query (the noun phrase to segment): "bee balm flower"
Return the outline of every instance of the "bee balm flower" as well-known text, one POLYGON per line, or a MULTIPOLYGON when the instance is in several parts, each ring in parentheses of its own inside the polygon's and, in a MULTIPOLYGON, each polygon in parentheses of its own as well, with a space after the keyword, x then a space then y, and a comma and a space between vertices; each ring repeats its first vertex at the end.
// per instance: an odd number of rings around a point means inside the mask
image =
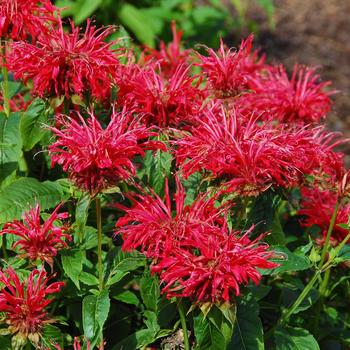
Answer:
POLYGON ((35 40, 40 33, 47 32, 48 24, 57 22, 55 15, 58 9, 54 7, 49 0, 43 0, 39 1, 35 0, 4 0, 0 2, 0 37, 3 38, 15 40, 24 40, 30 37, 35 40))
POLYGON ((127 213, 125 216, 120 218, 116 225, 117 229, 117 233, 122 235, 124 241, 123 246, 124 250, 140 249, 147 257, 154 257, 165 253, 170 250, 185 237, 189 236, 191 232, 195 233, 204 230, 217 230, 214 223, 223 222, 222 213, 223 209, 215 208, 215 197, 210 198, 206 195, 199 196, 192 205, 185 205, 185 192, 178 178, 176 178, 177 190, 175 197, 175 215, 173 215, 171 201, 169 193, 168 184, 166 183, 165 199, 164 200, 155 194, 127 195, 134 205, 130 208, 128 208, 116 205, 127 213))
POLYGON ((105 130, 92 112, 86 122, 80 114, 76 120, 65 116, 59 117, 61 128, 50 128, 57 137, 55 142, 49 146, 49 151, 52 158, 52 164, 62 165, 64 171, 67 171, 69 176, 78 187, 89 192, 93 196, 107 188, 116 185, 119 181, 128 179, 137 172, 131 160, 137 155, 143 156, 146 150, 160 149, 167 150, 162 142, 148 140, 149 138, 158 134, 143 125, 132 115, 124 111, 120 113, 114 112, 105 130))
POLYGON ((187 297, 197 302, 212 302, 210 303, 229 301, 233 295, 240 295, 240 285, 246 285, 251 281, 258 285, 262 277, 258 269, 272 269, 279 265, 268 260, 273 256, 273 252, 268 250, 269 246, 260 242, 262 235, 253 241, 248 238, 250 230, 242 236, 240 232, 229 232, 226 224, 219 229, 220 234, 207 230, 185 237, 182 245, 176 247, 153 264, 152 271, 159 273, 161 282, 163 286, 162 292, 166 294, 167 298, 178 297, 187 297))
POLYGON ((0 294, 0 311, 6 314, 6 322, 9 332, 15 336, 21 341, 25 342, 28 339, 37 344, 45 324, 54 322, 49 317, 45 308, 53 301, 47 297, 58 292, 64 286, 64 282, 56 282, 49 284, 50 278, 47 276, 45 271, 33 270, 27 279, 22 281, 12 268, 9 268, 5 271, 0 272, 0 281, 1 285, 0 294))
POLYGON ((68 226, 62 223, 62 220, 68 218, 68 212, 57 213, 61 206, 58 206, 53 212, 48 219, 42 223, 40 216, 40 206, 36 204, 36 207, 31 209, 26 213, 24 214, 22 222, 16 220, 10 223, 6 223, 0 235, 11 234, 21 238, 14 243, 13 247, 19 247, 23 254, 25 256, 32 260, 36 260, 39 259, 45 261, 51 266, 53 265, 53 259, 57 254, 57 250, 67 247, 66 241, 71 239, 71 236, 67 234, 68 226))
POLYGON ((33 80, 33 92, 42 97, 47 96, 51 97, 64 96, 68 98, 75 94, 81 96, 89 94, 98 100, 102 100, 108 97, 113 82, 112 75, 119 63, 115 53, 109 47, 113 44, 104 42, 105 38, 114 31, 112 27, 97 29, 88 22, 84 34, 72 24, 72 32, 68 33, 64 31, 61 23, 58 29, 41 36, 35 45, 25 42, 17 42, 13 43, 7 60, 9 68, 14 74, 15 78, 25 82, 33 80))

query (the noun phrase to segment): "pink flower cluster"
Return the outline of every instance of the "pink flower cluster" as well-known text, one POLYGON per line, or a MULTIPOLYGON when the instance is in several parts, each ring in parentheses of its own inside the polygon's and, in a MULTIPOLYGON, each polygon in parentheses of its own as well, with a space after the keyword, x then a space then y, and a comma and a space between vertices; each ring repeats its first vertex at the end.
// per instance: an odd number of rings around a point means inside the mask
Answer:
POLYGON ((163 287, 162 291, 168 298, 175 297, 188 297, 196 302, 218 302, 229 301, 233 295, 240 295, 240 285, 247 285, 250 280, 258 284, 261 278, 258 268, 271 269, 278 265, 268 260, 273 255, 268 246, 261 242, 262 235, 254 240, 249 239, 249 230, 243 235, 238 231, 232 231, 228 228, 225 216, 229 206, 216 207, 215 202, 217 198, 204 194, 197 198, 192 205, 185 205, 185 191, 177 177, 177 191, 175 195, 175 215, 172 214, 172 205, 168 187, 166 185, 166 193, 164 201, 155 194, 148 194, 129 196, 133 203, 132 208, 123 208, 127 214, 118 220, 116 225, 118 234, 122 234, 124 240, 123 249, 130 250, 139 248, 145 255, 153 260, 152 271, 159 274, 163 287))
POLYGON ((61 221, 68 218, 68 212, 57 213, 61 206, 58 206, 52 213, 47 220, 42 223, 40 215, 40 206, 36 204, 36 207, 31 209, 26 213, 24 214, 22 222, 15 220, 14 222, 6 223, 2 231, 0 231, 0 235, 12 234, 20 238, 13 244, 13 248, 19 247, 23 255, 34 261, 38 259, 46 262, 52 267, 53 263, 53 259, 57 254, 58 249, 67 248, 67 241, 71 240, 71 236, 66 233, 69 229, 68 225, 61 221))
POLYGON ((50 279, 44 270, 33 270, 30 274, 28 278, 23 281, 12 268, 8 268, 5 272, 0 271, 0 280, 1 284, 0 295, 0 311, 6 314, 6 322, 9 328, 9 332, 25 339, 28 338, 35 343, 39 343, 39 337, 44 325, 52 322, 45 308, 54 300, 48 298, 51 294, 59 292, 64 285, 64 282, 54 282, 49 284, 50 279))
POLYGON ((161 142, 149 140, 150 137, 157 134, 134 118, 131 112, 123 111, 119 113, 113 113, 105 130, 92 112, 89 116, 87 123, 79 113, 77 119, 61 116, 58 120, 59 128, 54 127, 50 128, 57 136, 57 140, 48 147, 52 158, 52 164, 59 164, 63 166, 63 170, 67 171, 72 180, 81 188, 87 191, 93 196, 111 186, 116 185, 118 181, 128 179, 136 174, 136 168, 130 160, 137 155, 144 155, 145 150, 158 149, 167 150, 161 142))

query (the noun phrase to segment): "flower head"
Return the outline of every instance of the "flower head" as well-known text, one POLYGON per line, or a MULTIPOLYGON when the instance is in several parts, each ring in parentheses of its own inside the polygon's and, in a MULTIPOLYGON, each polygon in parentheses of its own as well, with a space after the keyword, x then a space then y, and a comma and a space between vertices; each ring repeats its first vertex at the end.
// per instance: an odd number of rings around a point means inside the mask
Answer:
POLYGON ((210 48, 206 48, 209 56, 205 56, 198 54, 200 61, 199 65, 207 77, 210 87, 218 98, 223 98, 234 97, 248 88, 248 80, 251 74, 263 67, 264 58, 258 59, 257 53, 251 55, 253 37, 251 34, 247 39, 242 41, 239 50, 227 49, 222 40, 218 52, 216 52, 210 48))
POLYGON ((111 44, 103 41, 113 31, 112 27, 96 29, 89 21, 83 34, 78 27, 71 24, 72 33, 64 32, 61 22, 58 29, 41 36, 35 45, 25 42, 13 42, 8 58, 9 68, 13 73, 16 79, 27 81, 31 79, 33 83, 33 92, 40 96, 64 96, 68 98, 75 94, 81 96, 88 94, 97 99, 102 100, 108 97, 113 83, 112 75, 119 63, 115 53, 110 48, 111 44))
POLYGON ((285 123, 307 124, 320 122, 321 118, 325 118, 331 107, 331 99, 328 97, 336 92, 331 90, 327 91, 326 88, 330 85, 330 81, 322 82, 318 82, 320 76, 315 73, 315 69, 303 66, 295 65, 291 78, 289 78, 283 66, 274 67, 270 67, 264 71, 263 77, 259 76, 250 79, 249 86, 254 93, 241 96, 238 102, 242 109, 249 113, 253 112, 257 115, 262 115, 266 118, 275 119, 285 123))
POLYGON ((187 135, 176 142, 178 148, 176 152, 177 161, 186 177, 195 172, 205 170, 210 172, 213 178, 218 179, 232 191, 236 191, 253 194, 260 193, 271 186, 292 187, 302 183, 306 175, 325 172, 332 177, 336 177, 336 170, 341 167, 335 164, 342 164, 343 158, 342 154, 334 152, 333 148, 341 141, 336 141, 338 133, 326 133, 322 127, 297 129, 293 130, 276 127, 266 123, 260 124, 253 119, 247 120, 242 119, 238 113, 227 115, 224 109, 214 108, 206 110, 202 118, 199 122, 200 126, 194 129, 191 135, 187 135))
POLYGON ((52 165, 57 164, 61 165, 78 187, 89 192, 94 195, 122 180, 127 180, 137 172, 131 160, 137 155, 144 155, 146 149, 161 149, 166 150, 164 145, 160 142, 148 140, 157 134, 143 125, 130 113, 123 112, 119 113, 114 112, 105 130, 92 112, 86 122, 80 114, 77 119, 64 116, 58 117, 62 128, 50 128, 57 137, 55 142, 49 146, 49 151, 52 158, 52 165))
POLYGON ((171 26, 173 37, 173 41, 167 45, 161 40, 160 45, 159 51, 154 49, 148 48, 145 51, 145 56, 144 58, 146 62, 150 62, 155 61, 159 64, 160 72, 163 77, 171 77, 176 71, 179 66, 184 66, 189 60, 190 50, 181 50, 181 39, 184 32, 177 30, 175 21, 172 21, 171 26))
POLYGON ((42 32, 47 32, 48 23, 56 23, 57 19, 55 15, 58 9, 51 4, 50 0, 43 0, 39 1, 35 0, 5 0, 0 2, 0 38, 3 38, 15 40, 24 40, 30 37, 35 40, 42 32))
POLYGON ((29 339, 37 344, 39 337, 45 324, 53 322, 49 317, 45 309, 53 300, 48 298, 51 294, 59 292, 64 285, 64 282, 56 282, 49 284, 50 279, 44 270, 33 270, 27 279, 22 282, 20 278, 12 268, 9 268, 5 271, 0 272, 0 281, 1 285, 0 294, 0 311, 5 313, 9 331, 14 335, 23 339, 29 339))
MULTIPOLYGON (((304 227, 311 227, 316 224, 320 229, 321 238, 317 240, 320 245, 324 243, 338 197, 337 191, 323 190, 315 186, 316 187, 302 187, 301 192, 302 197, 301 204, 301 208, 297 214, 302 216, 301 223, 304 227)), ((331 245, 337 245, 344 240, 349 231, 338 225, 348 223, 350 214, 350 203, 341 203, 338 210, 330 241, 331 245)))
POLYGON ((202 107, 203 101, 205 96, 204 92, 199 89, 200 81, 195 81, 194 77, 188 76, 189 67, 180 64, 173 75, 168 79, 164 79, 152 69, 142 69, 133 64, 133 66, 125 67, 117 79, 119 88, 118 95, 118 105, 125 106, 145 115, 146 122, 161 127, 178 127, 192 123, 202 107))
POLYGON ((165 254, 169 251, 183 239, 204 230, 213 230, 217 231, 215 225, 219 223, 223 223, 222 213, 224 209, 215 207, 215 197, 209 197, 205 194, 197 198, 192 205, 185 205, 185 194, 184 189, 178 178, 176 178, 177 190, 175 197, 175 214, 172 213, 172 205, 169 192, 168 184, 166 183, 164 200, 154 193, 150 194, 132 195, 127 195, 134 205, 130 208, 117 206, 125 211, 126 215, 120 218, 116 224, 117 229, 117 233, 122 235, 124 241, 123 246, 124 250, 140 249, 147 257, 153 257, 165 254))
POLYGON ((56 207, 56 208, 47 220, 42 223, 40 215, 40 207, 38 203, 35 208, 32 208, 24 214, 22 222, 16 220, 10 223, 6 223, 0 235, 11 234, 20 237, 13 245, 14 248, 18 246, 25 256, 32 260, 36 260, 39 259, 45 261, 52 266, 53 262, 53 258, 57 255, 57 250, 67 247, 66 241, 71 239, 70 235, 66 233, 68 229, 67 225, 62 223, 62 220, 68 218, 68 213, 57 213, 61 206, 56 207))
POLYGON ((157 194, 128 196, 133 200, 133 205, 130 209, 124 208, 126 215, 118 220, 116 226, 124 241, 123 246, 124 250, 140 249, 148 258, 152 258, 152 272, 160 274, 160 279, 163 286, 162 292, 169 298, 174 297, 188 297, 197 302, 217 302, 228 301, 232 293, 239 295, 239 286, 247 283, 251 280, 257 284, 260 280, 261 276, 257 268, 272 268, 278 265, 268 261, 273 253, 268 251, 268 246, 259 243, 262 236, 253 241, 248 238, 249 232, 242 236, 237 232, 230 232, 227 224, 226 217, 230 206, 227 202, 218 207, 215 202, 219 197, 206 194, 199 195, 191 205, 185 204, 185 192, 178 178, 176 178, 177 188, 175 196, 175 209, 172 213, 171 199, 167 183, 164 201, 157 194))
POLYGON ((279 265, 267 260, 272 257, 273 252, 268 250, 268 245, 260 243, 262 236, 252 241, 248 237, 249 231, 242 236, 237 232, 229 232, 226 226, 223 226, 219 235, 214 232, 205 230, 201 232, 192 234, 188 237, 184 237, 184 242, 182 246, 176 247, 168 254, 152 265, 152 271, 159 273, 161 282, 164 286, 162 290, 168 298, 175 297, 187 297, 198 302, 218 302, 229 301, 233 294, 237 296, 240 294, 240 285, 247 285, 251 279, 257 285, 262 277, 258 268, 271 269, 279 265))

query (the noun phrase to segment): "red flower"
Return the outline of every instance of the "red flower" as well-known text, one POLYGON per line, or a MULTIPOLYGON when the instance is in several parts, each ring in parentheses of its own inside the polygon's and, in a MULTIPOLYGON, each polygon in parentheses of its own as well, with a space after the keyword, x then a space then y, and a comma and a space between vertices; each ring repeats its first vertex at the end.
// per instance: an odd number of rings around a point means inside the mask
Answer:
POLYGON ((229 232, 227 226, 223 226, 219 235, 214 231, 206 230, 195 232, 184 238, 184 244, 173 249, 152 266, 152 271, 160 274, 160 280, 164 285, 162 292, 166 294, 167 298, 176 297, 188 297, 198 302, 216 302, 229 301, 233 292, 237 297, 240 293, 240 285, 247 285, 251 279, 257 285, 262 277, 257 268, 270 269, 279 265, 267 260, 272 257, 273 252, 268 251, 268 245, 259 243, 261 236, 252 241, 248 237, 250 231, 239 237, 240 232, 229 232))
POLYGON ((258 124, 252 119, 247 121, 239 118, 237 113, 226 115, 224 109, 219 109, 215 106, 211 109, 206 110, 202 118, 199 122, 200 126, 194 129, 192 135, 188 135, 176 142, 179 147, 176 153, 177 161, 186 177, 195 172, 205 170, 211 172, 213 178, 222 179, 229 190, 243 192, 247 194, 256 194, 272 186, 292 187, 301 183, 306 175, 323 172, 327 173, 332 177, 336 176, 335 169, 341 167, 335 164, 342 164, 343 154, 331 151, 340 141, 334 141, 338 134, 334 133, 326 133, 322 127, 307 129, 291 130, 273 127, 268 124, 258 124))
POLYGON ((122 234, 124 242, 123 249, 128 251, 135 249, 140 249, 146 256, 151 257, 158 256, 172 250, 181 240, 193 234, 199 234, 199 231, 206 230, 212 230, 217 231, 216 225, 223 222, 222 213, 224 209, 214 207, 215 201, 215 197, 209 198, 206 194, 197 198, 192 205, 185 205, 185 192, 178 178, 176 178, 177 190, 175 197, 175 215, 172 214, 172 208, 168 185, 166 182, 165 200, 162 200, 157 194, 128 195, 128 198, 134 203, 130 209, 117 204, 117 207, 123 209, 126 213, 125 217, 120 218, 116 224, 117 234, 122 234))
POLYGON ((10 223, 6 223, 0 235, 7 234, 12 234, 21 238, 13 244, 13 248, 19 246, 24 255, 33 260, 39 259, 47 262, 51 267, 53 264, 53 259, 57 254, 57 250, 67 247, 66 240, 70 240, 71 236, 67 234, 68 226, 62 223, 61 220, 68 218, 68 213, 57 213, 61 206, 60 204, 45 222, 41 223, 40 212, 40 206, 37 204, 35 208, 30 209, 27 213, 24 214, 22 222, 16 220, 10 223))
POLYGON ((249 82, 249 88, 255 92, 241 96, 238 102, 242 109, 249 113, 253 112, 257 115, 263 115, 267 118, 277 119, 281 122, 302 124, 317 123, 330 111, 331 103, 329 96, 335 93, 335 91, 327 91, 325 88, 331 84, 330 81, 319 83, 319 75, 315 74, 315 69, 308 68, 304 66, 295 66, 290 80, 283 66, 273 67, 264 71, 263 77, 259 76, 251 78, 249 82))
POLYGON ((176 25, 175 21, 172 21, 171 26, 173 37, 173 41, 167 45, 162 41, 160 43, 160 47, 159 51, 149 48, 146 49, 144 58, 146 62, 151 62, 154 60, 159 63, 160 72, 163 77, 170 77, 175 74, 178 67, 183 66, 189 61, 189 56, 190 50, 181 50, 181 39, 184 32, 176 30, 176 25))
MULTIPOLYGON (((338 195, 337 193, 329 190, 321 190, 317 187, 309 188, 304 186, 301 190, 302 199, 301 202, 301 208, 298 212, 298 215, 304 216, 300 223, 305 227, 311 227, 316 224, 320 229, 321 239, 318 239, 318 243, 322 244, 324 243, 336 203, 338 195)), ((342 203, 339 207, 337 214, 335 223, 330 240, 331 244, 336 246, 345 238, 349 231, 339 226, 339 224, 345 224, 348 222, 350 213, 350 203, 342 203)))
POLYGON ((55 15, 58 9, 51 4, 50 0, 43 0, 39 1, 35 0, 4 0, 0 2, 0 37, 3 38, 17 40, 26 40, 29 36, 33 39, 37 38, 40 35, 48 30, 48 25, 57 22, 57 19, 55 15))
POLYGON ((144 155, 146 149, 162 149, 166 151, 165 147, 161 142, 153 141, 148 141, 149 137, 158 135, 139 123, 139 121, 130 113, 123 112, 113 114, 107 127, 103 129, 100 123, 91 112, 86 123, 80 114, 77 120, 64 116, 59 117, 62 128, 50 128, 57 136, 56 142, 49 146, 49 150, 52 157, 52 165, 58 164, 63 166, 63 170, 68 172, 70 178, 74 181, 76 185, 84 190, 89 191, 92 196, 107 188, 114 185, 121 180, 126 180, 135 175, 136 171, 134 166, 131 160, 137 155, 144 155))
POLYGON ((252 242, 248 237, 250 231, 240 238, 239 232, 229 232, 225 217, 229 208, 227 204, 220 207, 215 207, 216 197, 210 197, 206 194, 201 195, 190 205, 185 205, 185 191, 177 177, 177 191, 174 197, 176 205, 174 214, 172 214, 171 201, 167 184, 164 202, 157 194, 128 196, 135 203, 131 209, 123 208, 126 212, 126 216, 119 219, 116 225, 119 234, 124 238, 123 249, 128 250, 139 249, 149 258, 153 258, 152 271, 160 274, 161 281, 164 285, 163 290, 167 297, 188 297, 199 302, 212 302, 229 300, 232 291, 239 296, 239 285, 246 284, 251 280, 257 284, 262 277, 256 268, 272 268, 278 265, 268 261, 273 252, 267 252, 268 246, 259 244, 260 237, 252 242))
POLYGON ((52 294, 59 292, 64 285, 64 282, 56 282, 48 284, 50 278, 48 278, 45 271, 33 270, 26 281, 21 282, 20 278, 12 268, 8 268, 5 272, 0 272, 0 281, 2 285, 0 293, 0 311, 6 313, 6 322, 9 327, 9 331, 14 335, 23 339, 27 338, 36 343, 39 341, 39 337, 45 324, 53 322, 53 320, 48 317, 48 313, 45 309, 53 300, 46 298, 52 294))
POLYGON ((119 63, 118 59, 110 47, 113 43, 107 43, 103 40, 114 31, 112 27, 97 29, 88 22, 84 33, 82 35, 79 28, 75 28, 72 23, 72 33, 65 33, 61 23, 58 29, 41 36, 35 45, 24 42, 17 42, 13 43, 7 60, 9 68, 14 74, 15 78, 25 81, 33 80, 33 92, 40 96, 64 96, 68 98, 75 94, 82 96, 89 93, 96 99, 102 100, 109 97, 113 79, 111 77, 119 63))
POLYGON ((200 61, 199 65, 208 78, 209 84, 215 95, 220 98, 224 98, 233 97, 248 89, 248 81, 252 73, 261 69, 264 65, 264 58, 258 59, 256 51, 252 56, 251 53, 253 35, 250 35, 246 40, 242 40, 239 50, 227 49, 222 41, 218 52, 215 52, 212 48, 207 48, 209 56, 208 57, 198 54, 200 61))
POLYGON ((202 107, 203 101, 205 96, 204 92, 199 89, 200 81, 195 82, 195 77, 188 77, 188 70, 191 68, 180 65, 169 79, 165 80, 152 69, 142 69, 135 65, 122 67, 123 69, 116 79, 119 87, 118 96, 118 105, 125 106, 129 109, 134 109, 136 113, 141 113, 145 115, 147 123, 156 125, 160 127, 179 127, 183 125, 191 124, 202 107))

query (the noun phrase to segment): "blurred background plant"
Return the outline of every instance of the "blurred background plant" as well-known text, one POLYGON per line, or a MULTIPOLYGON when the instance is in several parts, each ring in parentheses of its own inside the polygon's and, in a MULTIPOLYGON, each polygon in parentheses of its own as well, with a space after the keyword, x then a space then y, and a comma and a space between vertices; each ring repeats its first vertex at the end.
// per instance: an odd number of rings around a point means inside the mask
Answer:
POLYGON ((179 28, 184 31, 184 37, 189 46, 200 42, 212 47, 217 47, 219 43, 218 38, 233 35, 239 40, 243 30, 251 32, 259 33, 259 27, 258 22, 249 16, 248 9, 251 5, 259 7, 259 13, 263 15, 270 29, 274 28, 274 8, 273 0, 195 0, 132 0, 128 1, 118 0, 56 0, 56 6, 64 8, 63 17, 72 17, 76 24, 81 24, 89 17, 93 16, 98 24, 106 25, 112 23, 121 24, 138 43, 151 47, 155 47, 160 39, 167 41, 171 39, 170 22, 175 20, 179 28))

